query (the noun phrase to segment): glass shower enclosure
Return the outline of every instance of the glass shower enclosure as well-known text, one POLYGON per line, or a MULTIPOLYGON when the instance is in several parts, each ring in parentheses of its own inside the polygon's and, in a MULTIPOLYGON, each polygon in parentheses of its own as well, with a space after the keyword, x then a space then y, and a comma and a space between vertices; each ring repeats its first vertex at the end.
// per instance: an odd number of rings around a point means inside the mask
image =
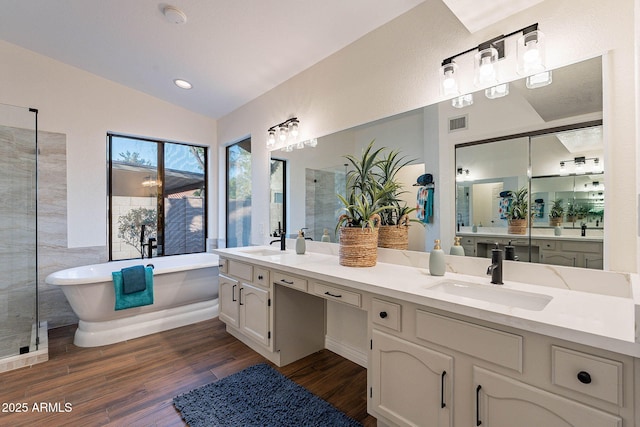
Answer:
POLYGON ((37 350, 39 346, 37 230, 37 110, 0 103, 0 360, 37 350))

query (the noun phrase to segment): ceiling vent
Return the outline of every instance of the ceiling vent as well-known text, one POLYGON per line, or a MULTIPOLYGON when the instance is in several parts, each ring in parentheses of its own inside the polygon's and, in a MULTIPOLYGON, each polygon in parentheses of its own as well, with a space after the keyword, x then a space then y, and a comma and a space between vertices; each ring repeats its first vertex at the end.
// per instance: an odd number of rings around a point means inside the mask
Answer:
POLYGON ((467 115, 459 116, 451 118, 449 118, 449 125, 448 129, 449 133, 468 129, 468 113, 467 115))

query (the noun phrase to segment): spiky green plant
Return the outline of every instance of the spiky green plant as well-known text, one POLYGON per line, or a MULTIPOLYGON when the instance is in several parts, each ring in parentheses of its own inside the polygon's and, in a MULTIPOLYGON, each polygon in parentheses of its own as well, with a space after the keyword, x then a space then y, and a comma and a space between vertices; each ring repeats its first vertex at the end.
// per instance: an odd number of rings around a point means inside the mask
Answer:
POLYGON ((549 215, 550 218, 562 218, 564 214, 564 208, 562 205, 563 199, 555 199, 557 200, 553 200, 549 215))
POLYGON ((529 214, 528 211, 528 191, 527 187, 523 187, 515 191, 511 191, 511 196, 512 200, 506 215, 508 219, 527 219, 529 214))
POLYGON ((375 174, 378 184, 390 186, 390 191, 382 203, 391 207, 380 211, 381 221, 381 225, 396 225, 398 220, 405 214, 412 212, 416 208, 409 208, 400 200, 399 196, 404 193, 402 185, 397 179, 397 175, 402 168, 416 160, 414 159, 406 159, 406 156, 400 156, 399 150, 391 150, 378 162, 375 174))

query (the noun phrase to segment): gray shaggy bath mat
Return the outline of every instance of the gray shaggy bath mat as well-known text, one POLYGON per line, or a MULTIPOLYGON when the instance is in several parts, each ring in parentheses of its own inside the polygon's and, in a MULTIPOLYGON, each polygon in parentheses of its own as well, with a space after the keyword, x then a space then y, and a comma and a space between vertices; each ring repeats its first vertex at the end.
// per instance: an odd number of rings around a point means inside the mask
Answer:
POLYGON ((190 427, 229 427, 242 426, 297 427, 304 426, 361 427, 361 424, 348 417, 330 404, 284 376, 267 364, 258 364, 217 381, 178 396, 173 399, 174 404, 190 427))

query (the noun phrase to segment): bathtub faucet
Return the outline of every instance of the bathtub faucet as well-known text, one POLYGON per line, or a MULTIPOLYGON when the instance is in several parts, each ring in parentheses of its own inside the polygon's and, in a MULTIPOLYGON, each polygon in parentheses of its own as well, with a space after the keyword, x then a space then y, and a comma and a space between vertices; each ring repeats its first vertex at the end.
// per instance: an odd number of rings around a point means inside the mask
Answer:
POLYGON ((156 240, 156 238, 151 237, 148 239, 148 243, 143 243, 142 246, 143 250, 142 251, 142 258, 144 258, 144 249, 146 246, 147 250, 147 258, 152 258, 153 256, 153 249, 157 249, 157 244, 155 244, 156 240))

